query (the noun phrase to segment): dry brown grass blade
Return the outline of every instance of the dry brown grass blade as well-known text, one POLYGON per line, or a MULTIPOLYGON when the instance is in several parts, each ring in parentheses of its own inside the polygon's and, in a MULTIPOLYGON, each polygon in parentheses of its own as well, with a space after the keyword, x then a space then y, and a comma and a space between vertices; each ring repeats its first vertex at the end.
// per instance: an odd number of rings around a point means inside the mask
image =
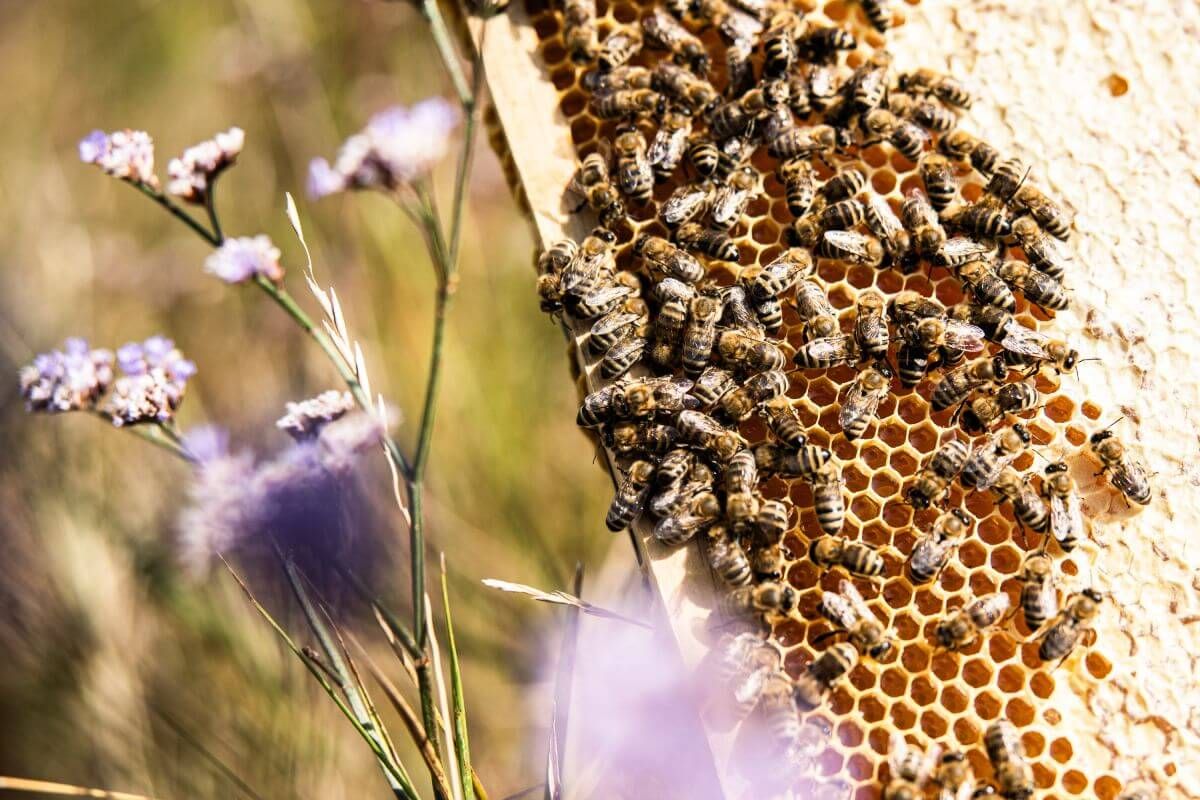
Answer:
POLYGON ((4 790, 37 794, 97 798, 104 800, 156 800, 146 795, 112 791, 60 783, 13 777, 0 776, 0 790, 4 790))
POLYGON ((560 591, 546 592, 524 584, 488 578, 481 582, 488 587, 511 593, 522 594, 540 602, 568 606, 593 616, 617 620, 648 629, 654 629, 651 624, 590 603, 568 593, 560 591))

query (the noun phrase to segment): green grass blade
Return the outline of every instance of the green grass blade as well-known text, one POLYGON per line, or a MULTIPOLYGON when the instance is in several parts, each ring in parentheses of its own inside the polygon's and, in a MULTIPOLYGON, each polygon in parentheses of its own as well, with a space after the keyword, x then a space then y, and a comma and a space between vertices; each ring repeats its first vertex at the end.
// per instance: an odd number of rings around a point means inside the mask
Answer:
POLYGON ((441 556, 441 581, 443 606, 446 623, 453 710, 453 722, 454 744, 457 755, 459 774, 464 800, 475 800, 473 776, 470 758, 467 719, 460 666, 454 634, 445 565, 444 552, 441 556))

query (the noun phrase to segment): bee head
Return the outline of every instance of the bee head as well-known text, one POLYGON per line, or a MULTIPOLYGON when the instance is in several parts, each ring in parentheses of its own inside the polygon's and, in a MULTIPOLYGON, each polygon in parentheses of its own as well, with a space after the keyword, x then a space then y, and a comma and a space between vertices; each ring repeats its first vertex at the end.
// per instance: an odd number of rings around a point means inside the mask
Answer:
POLYGON ((1091 445, 1097 445, 1113 437, 1112 431, 1106 429, 1093 434, 1090 438, 1091 445))
POLYGON ((1092 588, 1087 588, 1082 591, 1082 595, 1089 599, 1094 603, 1098 604, 1103 602, 1103 596, 1101 592, 1092 588))
POLYGON ((1013 432, 1016 433, 1020 440, 1025 444, 1029 444, 1032 439, 1030 432, 1020 423, 1015 423, 1012 427, 1013 432))
POLYGON ((1007 375, 1008 369, 1007 363, 1002 355, 996 355, 991 362, 991 371, 997 381, 1007 375))
POLYGON ((1065 462, 1059 461, 1060 462, 1055 462, 1048 465, 1045 470, 1045 474, 1049 476, 1058 473, 1063 473, 1067 472, 1068 468, 1065 462))
POLYGON ((940 762, 943 764, 957 763, 965 761, 965 754, 960 751, 951 751, 944 753, 941 757, 940 762))
POLYGON ((914 509, 922 510, 930 508, 930 500, 928 496, 922 492, 918 491, 916 487, 911 487, 906 491, 905 496, 909 503, 914 509))
POLYGON ((971 523, 971 517, 962 509, 955 509, 950 513, 961 522, 964 527, 969 527, 971 523))
POLYGON ((798 606, 798 597, 794 590, 789 586, 784 586, 780 595, 780 606, 782 611, 789 612, 793 611, 798 606))
POLYGON ((881 661, 888 653, 892 651, 893 647, 891 642, 885 640, 869 648, 868 653, 874 660, 881 661))

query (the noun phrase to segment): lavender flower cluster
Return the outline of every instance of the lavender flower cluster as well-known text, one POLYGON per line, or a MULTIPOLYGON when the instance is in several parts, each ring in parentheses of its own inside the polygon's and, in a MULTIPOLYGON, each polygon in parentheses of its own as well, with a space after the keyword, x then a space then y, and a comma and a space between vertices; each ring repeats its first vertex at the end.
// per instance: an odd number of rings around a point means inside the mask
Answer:
POLYGON ((281 252, 265 234, 252 237, 229 238, 206 259, 204 267, 206 272, 229 284, 238 284, 259 276, 279 284, 283 280, 284 270, 280 263, 281 252))
POLYGON ((233 127, 226 131, 186 149, 180 157, 171 160, 167 167, 168 178, 167 192, 188 202, 200 204, 205 202, 212 183, 223 170, 233 164, 243 148, 245 137, 244 131, 238 127, 233 127))
POLYGON ((450 135, 460 122, 461 113, 458 107, 438 96, 420 102, 410 108, 395 105, 374 115, 362 131, 346 140, 332 165, 324 158, 314 159, 310 165, 308 192, 315 199, 350 189, 373 189, 391 192, 425 177, 446 153, 450 135))
POLYGON ((116 351, 115 362, 120 371, 119 377, 114 373, 114 354, 108 349, 92 349, 84 339, 74 338, 66 340, 62 349, 40 354, 19 372, 21 393, 30 412, 59 413, 74 411, 94 411, 108 418, 117 427, 148 422, 169 422, 182 401, 188 380, 196 373, 195 364, 184 357, 171 340, 161 336, 154 336, 140 343, 127 343, 116 351))
POLYGON ((152 139, 147 132, 127 129, 107 134, 99 130, 93 130, 78 144, 79 160, 99 166, 106 174, 131 183, 157 189, 159 182, 154 172, 154 148, 152 139))

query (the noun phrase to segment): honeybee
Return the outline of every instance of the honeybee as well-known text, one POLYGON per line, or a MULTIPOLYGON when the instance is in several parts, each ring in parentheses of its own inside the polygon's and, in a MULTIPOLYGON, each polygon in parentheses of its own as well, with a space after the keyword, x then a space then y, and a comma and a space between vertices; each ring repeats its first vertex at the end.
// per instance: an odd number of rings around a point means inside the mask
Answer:
POLYGON ((1052 559, 1044 553, 1036 552, 1027 556, 1022 566, 1020 604, 1026 626, 1032 631, 1037 631, 1049 619, 1058 614, 1058 603, 1052 559))
POLYGON ((1000 160, 1000 153, 988 143, 960 129, 954 129, 939 139, 939 150, 949 158, 959 161, 969 160, 973 168, 985 177, 990 177, 1000 160))
POLYGON ((658 303, 663 304, 673 300, 681 301, 686 305, 697 293, 695 287, 682 281, 669 277, 665 277, 652 284, 652 295, 658 303))
POLYGON ((595 0, 564 0, 563 16, 564 38, 570 59, 579 65, 594 60, 598 52, 598 38, 596 24, 596 7, 595 0))
MULTIPOLYGON (((647 158, 657 182, 669 179, 683 159, 692 124, 690 116, 669 110, 664 116, 647 150, 647 158)), ((664 207, 664 221, 667 215, 664 207)))
POLYGON ((959 408, 958 421, 965 432, 975 434, 987 431, 997 421, 1001 419, 1007 414, 1016 414, 1035 408, 1040 400, 1040 395, 1032 384, 1020 382, 1003 385, 995 395, 984 395, 974 399, 959 408))
POLYGON ((1019 159, 1011 157, 1001 161, 997 164, 986 188, 986 192, 990 195, 1005 203, 1011 201, 1017 191, 1023 184, 1027 177, 1030 170, 1019 159))
POLYGON ((939 302, 932 298, 924 296, 912 290, 906 290, 898 293, 888 302, 888 314, 893 323, 901 326, 911 325, 925 318, 946 316, 946 310, 939 302))
POLYGON ((676 447, 667 453, 660 459, 655 476, 654 487, 659 490, 673 486, 677 487, 682 485, 683 481, 687 478, 696 460, 695 456, 692 451, 684 447, 676 447))
POLYGON ((762 36, 764 55, 763 74, 767 77, 777 78, 788 74, 797 55, 796 36, 801 23, 796 15, 788 10, 774 15, 762 36))
POLYGON ((753 575, 748 558, 736 540, 731 537, 723 525, 717 524, 708 528, 705 534, 705 551, 711 568, 727 585, 736 587, 750 585, 753 575))
POLYGON ((768 144, 768 151, 771 157, 779 159, 790 159, 800 157, 806 157, 827 152, 837 145, 836 133, 832 127, 827 125, 816 125, 807 127, 790 127, 777 134, 768 144))
POLYGON ((570 193, 580 198, 581 205, 572 210, 577 210, 585 204, 598 215, 603 225, 611 227, 626 216, 626 210, 617 188, 610 180, 607 166, 604 156, 597 151, 585 157, 568 187, 570 193))
POLYGON ((766 331, 774 334, 779 331, 783 323, 783 309, 782 302, 777 298, 770 298, 754 305, 754 310, 760 324, 766 331))
POLYGON ((1052 200, 1033 184, 1026 183, 1019 187, 1012 199, 1013 204, 1018 208, 1027 211, 1036 221, 1044 231, 1061 240, 1065 241, 1069 239, 1071 218, 1052 200))
POLYGON ((1027 800, 1035 795, 1035 786, 1032 771, 1026 760, 1024 748, 1016 730, 1006 719, 998 719, 987 728, 984 738, 985 747, 994 772, 994 778, 1001 796, 1007 800, 1027 800))
POLYGON ((683 249, 660 237, 651 235, 643 235, 634 242, 634 252, 643 258, 653 271, 689 283, 696 283, 704 277, 705 269, 696 258, 683 249))
POLYGON ((804 250, 797 248, 789 248, 760 270, 749 284, 750 295, 753 299, 760 301, 777 296, 793 287, 801 277, 811 274, 814 268, 811 256, 804 250))
POLYGON ((714 109, 709 119, 709 129, 712 136, 719 141, 725 140, 749 134, 756 120, 773 105, 773 97, 760 88, 754 88, 742 96, 727 101, 714 109))
POLYGON ((661 104, 661 96, 653 89, 619 89, 592 97, 592 109, 601 119, 614 119, 654 114, 661 104))
POLYGON ((690 65, 696 72, 702 74, 708 72, 709 60, 706 49, 700 39, 690 32, 676 19, 661 9, 655 9, 650 15, 642 19, 642 29, 649 44, 669 51, 679 60, 690 65))
POLYGON ((610 380, 622 376, 642 359, 649 344, 646 338, 635 331, 628 334, 609 348, 600 362, 599 369, 602 378, 610 380))
POLYGON ((828 449, 806 444, 795 449, 770 443, 763 443, 754 448, 756 463, 761 471, 774 473, 784 476, 799 476, 811 481, 815 479, 819 471, 832 460, 832 454, 828 449))
POLYGON ((919 537, 915 543, 908 559, 908 571, 913 583, 918 585, 928 583, 936 579, 947 564, 951 555, 971 530, 971 520, 967 513, 958 508, 939 516, 930 532, 919 537))
POLYGON ((769 499, 762 501, 755 522, 758 532, 757 541, 761 543, 778 544, 781 540, 788 527, 789 509, 789 504, 779 500, 769 499))
POLYGON ((655 65, 651 74, 651 86, 656 92, 660 92, 693 113, 705 113, 719 101, 720 96, 711 83, 685 68, 669 61, 663 60, 655 65))
POLYGON ((601 94, 622 89, 645 89, 652 88, 652 79, 650 70, 643 67, 626 64, 608 72, 604 72, 597 69, 587 73, 582 80, 584 87, 594 94, 601 94))
POLYGON ((653 455, 661 455, 666 452, 673 446, 677 434, 674 428, 664 424, 625 422, 614 425, 606 439, 606 444, 620 455, 642 454, 653 455))
POLYGON ((870 422, 876 415, 878 407, 887 396, 890 390, 892 374, 888 366, 882 363, 877 366, 868 366, 862 370, 856 378, 839 413, 839 423, 846 439, 853 440, 863 436, 870 422))
POLYGON ((1070 268, 1073 258, 1069 250, 1059 241, 1042 229, 1032 217, 1020 217, 1013 221, 1011 232, 1024 252, 1032 266, 1060 282, 1070 268))
POLYGON ((687 313, 684 301, 677 299, 671 299, 662 304, 655 319, 653 328, 654 342, 650 353, 652 361, 662 367, 667 368, 673 365, 682 341, 687 322, 687 313))
POLYGON ((1003 262, 996 272, 998 277, 1014 288, 1022 291, 1027 300, 1045 309, 1062 310, 1069 306, 1069 298, 1062 284, 1049 275, 1033 268, 1026 262, 1014 259, 1003 262))
POLYGON ((882 800, 922 800, 925 796, 925 787, 930 781, 939 762, 941 747, 933 743, 924 751, 909 746, 903 735, 898 732, 893 732, 890 737, 890 746, 888 760, 891 777, 882 794, 882 800))
POLYGON ((919 161, 930 138, 926 131, 909 120, 897 116, 886 108, 874 108, 861 116, 861 124, 867 138, 864 143, 886 140, 908 160, 915 163, 919 161))
POLYGON ((893 648, 893 644, 887 633, 886 627, 871 611, 854 585, 843 578, 839 585, 839 593, 823 592, 818 608, 819 613, 829 621, 837 630, 847 635, 847 641, 855 647, 859 654, 870 657, 878 661, 883 659, 893 648))
POLYGON ((862 293, 857 297, 855 316, 854 338, 856 345, 864 357, 878 361, 886 358, 889 344, 889 332, 884 312, 884 301, 882 295, 873 289, 862 293))
POLYGON ((1007 283, 1003 280, 982 260, 972 260, 958 266, 953 271, 980 304, 993 305, 1009 312, 1015 310, 1015 298, 1007 283))
POLYGON ((829 204, 817 213, 817 223, 822 230, 843 230, 851 228, 863 222, 866 216, 866 210, 864 204, 856 198, 848 198, 829 204))
POLYGON ((906 255, 911 245, 910 236, 886 199, 876 193, 870 193, 865 202, 864 217, 868 228, 873 235, 877 237, 883 246, 886 255, 893 259, 899 259, 906 255))
MULTIPOLYGON (((752 59, 758 37, 757 33, 750 37, 735 39, 728 44, 725 51, 728 80, 727 92, 729 96, 740 96, 753 89, 755 82, 754 69, 752 59)), ((759 26, 761 32, 761 24, 755 21, 759 26)))
POLYGON ((1006 326, 1004 335, 1000 342, 1005 358, 1009 364, 1014 366, 1033 365, 1032 373, 1042 366, 1049 366, 1058 372, 1073 371, 1079 360, 1079 352, 1063 341, 1054 339, 1044 334, 1021 325, 1014 321, 1006 326))
POLYGON ((741 422, 748 418, 760 404, 785 394, 789 385, 787 376, 781 370, 772 370, 754 374, 741 386, 725 395, 721 400, 721 407, 726 416, 733 421, 741 422))
POLYGON ((838 27, 810 24, 807 28, 797 39, 796 43, 799 57, 806 61, 821 64, 828 64, 836 60, 838 51, 852 50, 857 47, 857 40, 848 32, 838 27))
POLYGON ((734 329, 737 335, 747 337, 754 341, 762 341, 763 331, 763 326, 759 323, 750 299, 746 286, 740 282, 722 289, 721 296, 724 308, 720 324, 725 328, 734 329))
POLYGON ((1090 438, 1090 448, 1102 465, 1102 472, 1107 472, 1110 482, 1130 500, 1141 505, 1148 505, 1152 498, 1152 489, 1149 478, 1144 466, 1128 452, 1125 446, 1111 431, 1106 429, 1093 434, 1090 438))
POLYGON ((721 516, 721 506, 715 495, 707 490, 694 495, 679 508, 668 514, 658 521, 654 528, 654 535, 657 540, 667 546, 678 546, 690 541, 696 534, 716 521, 721 516))
POLYGON ((786 77, 789 89, 789 100, 788 104, 794 115, 799 118, 807 117, 812 111, 811 98, 811 91, 807 75, 807 70, 803 68, 793 68, 786 77))
POLYGON ((707 411, 714 407, 725 395, 733 390, 737 385, 731 373, 721 368, 711 366, 703 370, 694 383, 692 390, 692 397, 696 399, 701 409, 707 411))
POLYGON ((933 779, 934 784, 938 787, 937 800, 968 800, 985 796, 978 793, 973 770, 962 751, 952 751, 942 755, 939 765, 933 779))
POLYGON ((628 272, 620 272, 608 283, 578 296, 563 294, 563 306, 571 318, 581 321, 592 320, 609 312, 640 292, 640 283, 636 275, 628 272))
POLYGON ((814 539, 809 548, 809 558, 818 568, 827 569, 840 567, 852 575, 867 578, 873 578, 883 574, 885 566, 883 559, 875 549, 861 542, 847 540, 838 536, 828 535, 814 539))
POLYGON ((960 479, 964 487, 980 490, 988 489, 1004 469, 1026 450, 1031 440, 1028 430, 1018 422, 1009 427, 993 433, 983 443, 974 449, 964 465, 960 479))
MULTIPOLYGON (((755 543, 749 554, 749 560, 756 581, 778 581, 783 579, 786 567, 782 546, 778 541, 772 542, 759 542, 755 543)), ((755 519, 762 515, 763 502, 755 519)))
POLYGON ((579 296, 585 295, 599 287, 605 277, 614 273, 616 268, 613 247, 616 242, 616 235, 604 228, 596 228, 584 240, 578 249, 575 256, 562 271, 560 278, 560 286, 563 293, 568 295, 579 296))
POLYGON ((782 161, 777 170, 778 176, 784 187, 786 201, 790 212, 797 217, 803 216, 813 203, 816 193, 816 182, 815 173, 810 162, 804 158, 794 158, 782 161))
POLYGON ((971 261, 980 260, 991 256, 992 248, 988 245, 967 237, 953 237, 943 242, 936 250, 933 255, 935 262, 940 266, 954 268, 971 261))
POLYGON ((819 257, 835 259, 866 266, 875 267, 882 262, 884 254, 883 247, 878 239, 855 231, 825 230, 814 251, 819 257))
POLYGON ((954 112, 928 101, 914 102, 906 115, 922 126, 931 131, 942 133, 950 132, 958 123, 958 117, 954 112))
POLYGON ((612 30, 600 45, 598 60, 599 67, 603 71, 611 70, 627 62, 641 50, 643 43, 643 35, 641 29, 635 26, 622 26, 612 30))
POLYGON ((787 673, 780 668, 768 674, 764 682, 758 707, 758 712, 762 726, 768 738, 767 751, 773 756, 781 756, 786 758, 799 741, 802 730, 796 701, 794 696, 795 684, 787 673))
MULTIPOLYGON (((656 490, 649 502, 649 510, 655 517, 662 518, 680 513, 697 497, 704 493, 713 491, 715 486, 715 477, 712 471, 703 461, 693 458, 688 471, 684 476, 677 479, 673 478, 669 481, 656 482, 656 490)), ((681 465, 674 465, 676 471, 681 465)))
POLYGON ((578 252, 578 244, 572 239, 564 239, 552 243, 544 252, 539 255, 537 266, 539 275, 559 275, 568 264, 574 259, 578 252))
POLYGON ((765 614, 774 615, 788 615, 795 610, 799 598, 793 589, 788 585, 775 582, 766 582, 756 585, 737 588, 723 596, 720 606, 725 616, 736 617, 765 614))
POLYGON ((618 308, 611 311, 597 319, 589 330, 587 346, 594 353, 602 353, 622 338, 634 332, 637 327, 646 324, 649 318, 649 311, 644 302, 639 299, 635 299, 618 308))
POLYGON ((767 677, 778 670, 782 662, 782 654, 774 643, 753 632, 746 632, 735 635, 726 635, 717 643, 714 676, 718 684, 732 691, 737 719, 742 719, 750 713, 758 703, 767 677))
POLYGON ((829 461, 818 468, 810 478, 816 515, 820 526, 825 533, 832 535, 839 533, 843 527, 845 512, 845 502, 842 491, 843 483, 840 466, 833 461, 829 461))
POLYGON ((799 348, 793 357, 795 364, 802 369, 826 369, 853 361, 857 356, 853 339, 845 335, 834 335, 827 337, 812 339, 799 348))
POLYGON ((1040 533, 1045 531, 1049 523, 1049 509, 1043 497, 1032 488, 1028 479, 1010 467, 1003 467, 989 488, 998 501, 1005 501, 1012 504, 1014 516, 1019 524, 1040 533))
POLYGON ((956 651, 968 646, 974 642, 984 633, 999 622, 1004 617, 1010 606, 1008 595, 1002 592, 996 592, 975 599, 965 606, 953 610, 937 624, 934 635, 938 644, 947 650, 956 651))
POLYGON ((950 484, 961 472, 970 453, 966 444, 957 440, 950 440, 940 446, 922 467, 905 493, 906 498, 915 509, 927 508, 941 500, 949 490, 950 484))
POLYGON ((954 173, 946 156, 930 152, 920 158, 920 179, 925 185, 925 192, 929 194, 929 201, 936 211, 940 211, 944 209, 954 201, 954 197, 958 190, 958 183, 954 179, 954 173))
POLYGON ((717 351, 723 363, 748 373, 757 373, 769 370, 780 371, 786 363, 786 356, 778 346, 745 329, 731 329, 720 332, 717 341, 717 351))
POLYGON ((606 524, 610 531, 616 532, 629 527, 643 508, 650 489, 655 472, 655 464, 644 460, 634 461, 619 485, 606 517, 606 524))
POLYGON ((757 466, 752 452, 746 450, 738 453, 727 465, 724 476, 726 494, 750 493, 754 491, 757 480, 757 466))
MULTIPOLYGON (((820 112, 825 112, 834 101, 838 94, 840 86, 837 70, 832 64, 811 63, 804 68, 802 73, 807 84, 809 92, 808 98, 811 109, 820 112)), ((836 132, 833 140, 836 144, 836 132)))
POLYGON ((725 182, 719 184, 714 191, 710 213, 710 227, 717 230, 727 230, 737 223, 743 215, 752 195, 758 189, 758 181, 755 173, 750 167, 732 173, 725 182))
POLYGON ((1064 552, 1070 553, 1075 547, 1080 536, 1084 534, 1085 528, 1080 499, 1073 480, 1069 474, 1067 466, 1064 462, 1055 462, 1046 468, 1042 488, 1043 494, 1050 507, 1049 530, 1064 552))
POLYGON ((722 311, 721 303, 715 298, 705 295, 698 295, 689 302, 689 314, 682 341, 682 361, 686 374, 697 375, 708 365, 716 336, 716 326, 722 311))
POLYGON ((858 651, 849 642, 837 642, 819 655, 795 681, 794 698, 797 706, 804 711, 810 711, 822 705, 834 687, 857 665, 859 658, 858 651))
POLYGON ((647 153, 647 144, 641 132, 635 128, 628 128, 618 133, 613 143, 614 156, 617 172, 617 183, 623 194, 640 203, 645 203, 651 198, 654 182, 654 174, 647 153))
POLYGON ((872 26, 880 33, 884 33, 892 26, 892 12, 890 6, 890 0, 860 0, 864 12, 872 26))
POLYGON ((661 207, 660 217, 667 226, 673 228, 695 220, 702 216, 708 209, 712 195, 712 185, 706 181, 701 183, 682 184, 675 189, 661 207))
POLYGON ((768 428, 775 437, 790 448, 798 450, 804 447, 807 441, 807 435, 804 429, 797 411, 791 400, 785 396, 780 396, 764 404, 760 409, 768 428))
POLYGON ((690 444, 707 452, 721 463, 727 463, 739 451, 748 446, 745 440, 735 432, 726 429, 710 416, 693 410, 683 410, 677 417, 676 426, 679 432, 681 441, 690 444))
POLYGON ((735 262, 739 261, 739 254, 738 247, 729 236, 721 232, 709 230, 696 223, 688 222, 679 227, 675 235, 676 241, 682 246, 690 250, 700 252, 714 259, 735 262))
POLYGON ((934 255, 946 242, 946 234, 933 207, 924 193, 915 187, 907 192, 901 208, 901 218, 904 226, 910 234, 913 247, 919 256, 928 257, 934 255))
POLYGON ((865 188, 867 179, 864 172, 855 168, 847 167, 832 176, 821 185, 819 193, 827 202, 832 203, 856 196, 865 188))
POLYGON ((964 401, 971 392, 987 384, 1003 381, 1008 372, 1008 366, 1003 356, 985 357, 969 361, 942 377, 935 387, 931 400, 932 408, 936 411, 947 409, 964 401))
POLYGON ((993 239, 1010 236, 1011 232, 1011 222, 1002 205, 994 200, 989 201, 989 195, 976 202, 962 205, 951 211, 947 210, 944 215, 947 223, 969 235, 993 239))
POLYGON ((945 103, 963 109, 970 108, 972 101, 971 93, 956 79, 923 68, 910 72, 902 73, 898 78, 898 85, 902 91, 920 95, 932 94, 945 103))
POLYGON ((900 335, 906 342, 910 342, 926 353, 931 353, 939 348, 947 347, 969 353, 974 353, 983 350, 985 346, 983 330, 975 325, 947 317, 925 317, 914 324, 901 326, 900 335))
POLYGON ((824 338, 836 334, 838 326, 836 312, 830 301, 824 288, 814 278, 808 278, 797 283, 795 292, 794 307, 804 327, 807 338, 824 338))

